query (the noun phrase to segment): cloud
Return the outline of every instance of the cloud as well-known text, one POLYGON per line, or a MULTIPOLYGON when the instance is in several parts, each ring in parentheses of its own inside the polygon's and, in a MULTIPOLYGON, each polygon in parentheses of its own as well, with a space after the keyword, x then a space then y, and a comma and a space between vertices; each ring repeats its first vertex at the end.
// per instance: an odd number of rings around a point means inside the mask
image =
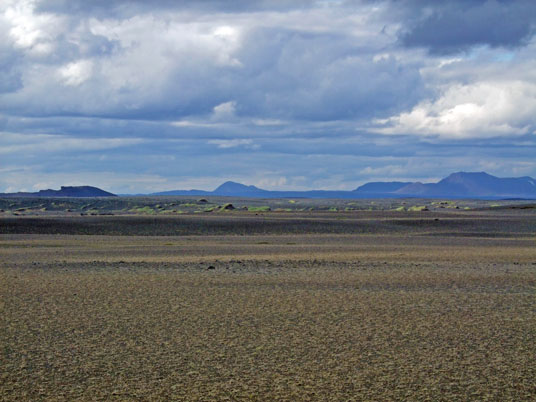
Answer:
POLYGON ((49 13, 37 14, 33 14, 34 6, 32 1, 26 0, 19 1, 7 1, 7 5, 2 14, 2 19, 10 24, 9 35, 16 48, 26 49, 31 54, 35 56, 50 54, 54 49, 54 40, 60 33, 60 28, 62 25, 59 21, 61 18, 49 13))
POLYGON ((14 92, 23 87, 22 76, 18 63, 19 54, 12 49, 7 48, 0 43, 0 94, 5 93, 14 92))
POLYGON ((504 82, 482 82, 466 85, 455 85, 448 87, 440 97, 433 101, 425 101, 420 103, 409 112, 405 112, 387 119, 375 120, 380 125, 376 130, 381 133, 390 134, 414 134, 428 136, 438 136, 444 138, 484 138, 502 136, 521 136, 527 134, 531 134, 536 126, 536 84, 522 81, 506 81, 504 82))
POLYGON ((236 13, 258 11, 267 11, 271 10, 284 11, 310 7, 316 3, 309 0, 235 0, 231 1, 223 0, 183 0, 179 1, 171 0, 156 0, 149 2, 142 0, 115 0, 111 2, 104 0, 94 0, 90 1, 78 0, 39 0, 36 5, 39 11, 80 15, 89 15, 101 17, 136 14, 155 10, 176 11, 190 11, 236 13))
POLYGON ((252 123, 258 126, 279 126, 287 124, 284 121, 276 119, 254 119, 252 123))
POLYGON ((59 69, 59 76, 64 80, 65 85, 72 86, 78 86, 86 81, 91 77, 92 71, 92 62, 87 60, 82 60, 70 63, 64 66, 59 69))
MULTIPOLYGON (((119 183, 122 176, 132 184, 134 175, 155 179, 155 186, 141 180, 138 191, 196 187, 211 189, 228 179, 288 188, 352 188, 372 178, 415 179, 438 178, 454 169, 484 169, 496 174, 520 172, 534 176, 536 74, 533 1, 478 0, 441 2, 428 0, 347 0, 343 1, 261 0, 153 1, 5 0, 0 6, 0 138, 1 166, 32 166, 36 182, 45 183, 47 175, 57 174, 59 178, 90 177, 90 173, 115 172, 114 192, 129 192, 119 183)), ((23 174, 11 172, 10 187, 23 174)))
POLYGON ((17 92, 0 96, 0 106, 11 114, 41 116, 75 115, 154 120, 160 119, 193 121, 214 111, 217 118, 219 104, 233 105, 235 115, 261 121, 294 119, 334 120, 390 114, 416 103, 424 87, 419 72, 420 63, 409 62, 386 51, 380 59, 373 45, 387 46, 388 38, 376 35, 381 28, 373 18, 375 11, 363 2, 351 15, 337 9, 311 5, 301 8, 294 1, 278 8, 275 2, 263 2, 256 7, 246 7, 238 14, 215 6, 208 14, 190 4, 187 11, 157 4, 151 10, 141 7, 134 16, 127 11, 126 3, 110 16, 59 13, 58 8, 71 9, 66 2, 56 2, 47 7, 41 3, 39 8, 28 1, 21 12, 24 22, 6 21, 19 33, 14 43, 22 42, 19 50, 29 55, 40 42, 51 50, 38 57, 34 55, 30 64, 19 64, 20 81, 25 84, 17 92))
POLYGON ((213 108, 213 112, 211 118, 212 120, 217 121, 227 120, 235 118, 236 106, 236 101, 228 101, 230 102, 225 102, 218 105, 213 108))
POLYGON ((243 147, 247 149, 254 149, 256 150, 260 148, 260 145, 253 143, 253 140, 249 139, 233 139, 229 140, 209 140, 208 143, 213 145, 217 145, 218 148, 222 149, 226 149, 239 147, 243 147))
POLYGON ((80 151, 87 152, 101 150, 105 150, 139 144, 145 141, 143 139, 135 138, 114 138, 98 139, 70 138, 65 136, 42 134, 21 134, 0 132, 0 136, 2 140, 0 144, 0 154, 8 155, 25 154, 44 154, 58 152, 71 152, 80 151))
POLYGON ((448 54, 467 50, 473 46, 486 45, 493 47, 500 47, 513 48, 526 45, 535 33, 536 21, 536 3, 530 0, 501 1, 497 0, 457 0, 448 2, 434 1, 409 1, 405 2, 408 7, 407 12, 417 16, 412 18, 407 13, 399 34, 400 40, 403 45, 409 47, 423 47, 427 49, 433 54, 448 54))

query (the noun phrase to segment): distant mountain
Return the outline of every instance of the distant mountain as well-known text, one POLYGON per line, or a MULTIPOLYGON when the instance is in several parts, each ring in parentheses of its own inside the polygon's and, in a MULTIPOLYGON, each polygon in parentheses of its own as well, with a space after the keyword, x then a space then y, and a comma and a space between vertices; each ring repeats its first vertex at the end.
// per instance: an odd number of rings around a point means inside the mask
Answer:
POLYGON ((264 196, 271 191, 260 189, 252 185, 246 185, 238 183, 231 181, 227 181, 214 190, 213 193, 214 195, 229 196, 238 196, 253 197, 264 196))
POLYGON ((152 193, 148 195, 181 196, 203 196, 208 195, 231 196, 258 197, 269 191, 258 188, 254 186, 249 186, 231 181, 227 181, 213 191, 195 190, 197 189, 189 190, 175 190, 152 193))
POLYGON ((457 172, 436 183, 404 182, 373 182, 367 183, 352 191, 326 191, 322 190, 300 191, 273 191, 261 189, 257 187, 229 181, 224 183, 213 191, 193 190, 179 190, 148 194, 150 195, 226 196, 261 198, 339 198, 348 199, 371 198, 398 198, 411 197, 434 198, 477 198, 488 199, 515 198, 536 199, 536 180, 530 177, 510 178, 499 178, 483 172, 457 172))
POLYGON ((536 198, 536 180, 529 177, 511 178, 499 178, 488 174, 484 172, 458 172, 450 175, 437 183, 421 184, 423 183, 413 183, 394 191, 396 194, 409 196, 432 197, 454 197, 459 198, 463 197, 468 198, 474 197, 479 198, 536 198))
POLYGON ((107 192, 96 187, 86 186, 63 186, 58 190, 51 190, 53 189, 42 190, 34 192, 0 193, 0 197, 116 197, 116 195, 109 192, 107 192))
POLYGON ((351 191, 327 191, 323 190, 301 191, 274 191, 261 189, 252 185, 246 185, 236 182, 228 181, 217 187, 214 191, 194 190, 176 190, 147 194, 150 196, 228 196, 239 197, 262 198, 365 198, 363 197, 356 197, 351 191))

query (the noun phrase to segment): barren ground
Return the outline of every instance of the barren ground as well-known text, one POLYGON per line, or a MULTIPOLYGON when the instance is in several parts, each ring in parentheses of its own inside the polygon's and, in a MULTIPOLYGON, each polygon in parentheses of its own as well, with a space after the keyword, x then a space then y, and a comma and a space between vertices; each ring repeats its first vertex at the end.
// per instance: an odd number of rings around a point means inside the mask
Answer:
POLYGON ((0 222, 0 400, 410 400, 535 400, 536 394, 536 216, 533 208, 454 212, 326 211, 256 213, 239 211, 173 216, 2 216, 0 222))

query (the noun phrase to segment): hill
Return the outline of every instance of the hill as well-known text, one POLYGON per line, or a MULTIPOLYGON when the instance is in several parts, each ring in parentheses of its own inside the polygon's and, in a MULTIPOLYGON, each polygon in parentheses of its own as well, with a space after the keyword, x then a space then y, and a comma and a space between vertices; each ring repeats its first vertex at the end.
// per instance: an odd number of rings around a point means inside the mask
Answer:
POLYGON ((246 185, 238 183, 231 181, 227 181, 214 190, 213 195, 232 196, 257 197, 267 195, 271 191, 260 189, 252 185, 246 185))

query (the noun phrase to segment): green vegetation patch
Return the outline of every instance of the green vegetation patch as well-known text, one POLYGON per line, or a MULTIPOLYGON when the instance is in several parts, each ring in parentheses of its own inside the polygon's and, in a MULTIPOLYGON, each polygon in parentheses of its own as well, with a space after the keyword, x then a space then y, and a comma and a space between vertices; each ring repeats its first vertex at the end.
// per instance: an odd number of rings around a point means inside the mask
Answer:
POLYGON ((424 211, 428 211, 428 208, 425 206, 412 206, 408 208, 408 211, 417 212, 424 211))
POLYGON ((156 210, 148 206, 143 206, 145 207, 139 207, 133 208, 129 211, 136 213, 145 214, 156 214, 156 210))
POLYGON ((443 206, 451 205, 455 205, 455 202, 453 201, 444 200, 440 201, 435 201, 431 202, 431 205, 445 205, 443 206))
POLYGON ((268 206, 248 206, 248 211, 253 212, 267 212, 271 210, 272 209, 268 206))

